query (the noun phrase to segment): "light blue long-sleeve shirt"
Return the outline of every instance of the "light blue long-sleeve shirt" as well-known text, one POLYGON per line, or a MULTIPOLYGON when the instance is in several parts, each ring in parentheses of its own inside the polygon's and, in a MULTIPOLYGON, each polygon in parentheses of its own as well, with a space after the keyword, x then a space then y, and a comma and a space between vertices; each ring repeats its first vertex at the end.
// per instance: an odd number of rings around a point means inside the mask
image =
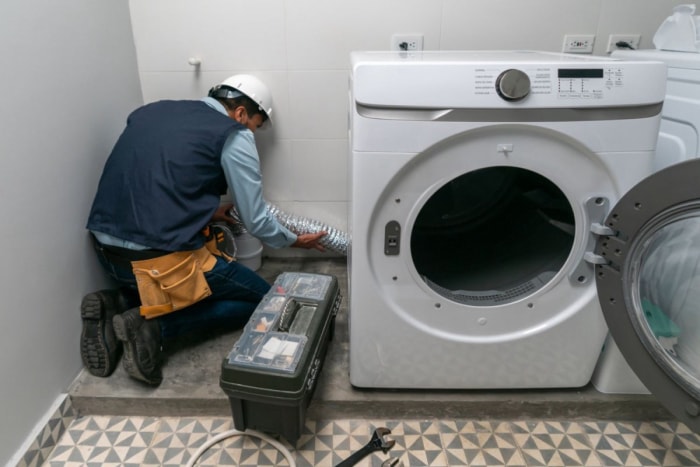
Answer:
MULTIPOLYGON (((292 245, 297 239, 296 235, 278 222, 276 218, 268 212, 262 193, 262 174, 253 132, 248 129, 242 129, 232 133, 225 142, 222 151, 221 162, 232 198, 241 220, 249 233, 271 247, 280 248, 292 245)), ((104 244, 123 247, 138 250, 147 249, 148 247, 124 240, 99 232, 93 232, 99 241, 104 244)), ((228 115, 224 106, 214 98, 206 97, 201 100, 222 114, 228 115)))
MULTIPOLYGON (((278 222, 274 216, 269 213, 266 207, 262 192, 262 176, 259 158, 253 132, 248 129, 244 129, 232 133, 225 142, 222 152, 221 162, 233 201, 244 225, 249 233, 271 247, 280 248, 289 246, 296 241, 297 236, 278 222)), ((222 113, 228 115, 224 106, 215 99, 207 97, 202 100, 213 108, 222 113)))

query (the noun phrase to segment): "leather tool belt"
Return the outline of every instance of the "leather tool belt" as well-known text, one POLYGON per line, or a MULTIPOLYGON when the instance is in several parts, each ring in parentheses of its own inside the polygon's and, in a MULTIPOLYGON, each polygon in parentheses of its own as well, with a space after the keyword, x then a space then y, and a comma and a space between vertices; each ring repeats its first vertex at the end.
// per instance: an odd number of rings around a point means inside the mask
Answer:
POLYGON ((135 277, 141 302, 140 314, 149 319, 181 309, 196 303, 212 294, 204 274, 212 269, 216 263, 216 255, 229 262, 236 259, 219 246, 231 243, 231 239, 223 238, 227 235, 232 237, 230 231, 219 226, 208 227, 203 232, 206 238, 206 245, 196 250, 173 252, 152 249, 146 250, 136 250, 101 244, 93 237, 93 239, 110 262, 131 269, 135 277))
POLYGON ((140 314, 148 319, 163 315, 189 306, 207 297, 212 294, 204 274, 212 269, 216 263, 216 258, 205 246, 197 250, 174 252, 155 258, 135 261, 131 262, 132 267, 141 300, 140 314))

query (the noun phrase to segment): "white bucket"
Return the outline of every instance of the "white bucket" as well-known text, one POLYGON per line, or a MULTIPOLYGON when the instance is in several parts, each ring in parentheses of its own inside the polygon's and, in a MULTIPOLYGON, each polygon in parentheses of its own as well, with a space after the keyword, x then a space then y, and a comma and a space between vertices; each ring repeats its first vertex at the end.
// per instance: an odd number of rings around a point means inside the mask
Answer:
POLYGON ((236 260, 256 272, 260 267, 263 247, 262 242, 247 232, 243 233, 235 236, 234 239, 236 246, 236 260))

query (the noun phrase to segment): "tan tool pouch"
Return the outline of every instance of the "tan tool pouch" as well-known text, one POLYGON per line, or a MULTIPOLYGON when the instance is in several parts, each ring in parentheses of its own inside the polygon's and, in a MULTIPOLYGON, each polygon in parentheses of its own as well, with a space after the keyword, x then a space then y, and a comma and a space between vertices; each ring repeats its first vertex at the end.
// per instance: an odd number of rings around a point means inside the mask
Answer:
POLYGON ((214 267, 216 259, 205 246, 197 250, 177 252, 172 253, 156 258, 131 262, 141 300, 140 314, 148 319, 163 315, 189 306, 211 295, 211 291, 204 275, 214 267))

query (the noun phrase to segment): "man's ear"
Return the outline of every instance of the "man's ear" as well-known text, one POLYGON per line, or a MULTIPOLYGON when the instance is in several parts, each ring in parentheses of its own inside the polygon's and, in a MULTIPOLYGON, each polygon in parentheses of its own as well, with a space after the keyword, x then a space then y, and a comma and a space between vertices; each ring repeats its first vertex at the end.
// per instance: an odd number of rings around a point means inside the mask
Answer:
POLYGON ((229 116, 236 121, 240 123, 241 123, 246 111, 244 106, 238 106, 233 109, 228 111, 229 116))

